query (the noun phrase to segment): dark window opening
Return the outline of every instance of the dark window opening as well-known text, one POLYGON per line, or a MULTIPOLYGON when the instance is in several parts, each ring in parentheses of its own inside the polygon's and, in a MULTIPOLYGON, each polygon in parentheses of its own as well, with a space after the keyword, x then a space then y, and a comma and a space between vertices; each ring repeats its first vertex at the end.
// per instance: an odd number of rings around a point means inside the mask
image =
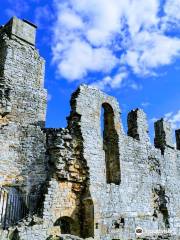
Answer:
MULTIPOLYGON (((84 238, 94 237, 94 206, 93 202, 91 198, 86 198, 88 199, 84 199, 82 203, 82 214, 83 212, 82 219, 83 219, 82 236, 84 238)), ((98 223, 95 224, 96 230, 98 227, 98 223)))
POLYGON ((69 217, 65 217, 67 216, 63 217, 62 217, 57 220, 54 224, 54 226, 59 226, 61 231, 61 234, 73 234, 73 226, 74 222, 73 219, 72 219, 69 217))
POLYGON ((113 229, 119 229, 124 227, 125 222, 124 218, 121 218, 117 220, 113 220, 112 225, 113 229))
POLYGON ((101 117, 102 115, 101 121, 103 137, 103 148, 105 152, 106 170, 106 175, 107 183, 113 183, 117 185, 121 184, 120 183, 120 169, 119 150, 119 146, 118 142, 119 140, 118 135, 115 128, 114 119, 114 112, 111 106, 107 103, 103 103, 102 106, 102 112, 101 117))
POLYGON ((96 223, 96 229, 98 229, 98 223, 96 223))

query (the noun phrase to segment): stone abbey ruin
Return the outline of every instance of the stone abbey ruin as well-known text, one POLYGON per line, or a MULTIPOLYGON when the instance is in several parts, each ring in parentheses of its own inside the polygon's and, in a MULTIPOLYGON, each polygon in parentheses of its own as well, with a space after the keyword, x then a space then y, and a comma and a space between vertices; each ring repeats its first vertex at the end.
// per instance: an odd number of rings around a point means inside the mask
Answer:
POLYGON ((44 74, 44 62, 35 47, 36 26, 26 21, 14 17, 5 25, 0 28, 0 185, 0 240, 27 240, 78 239, 112 240, 155 239, 180 239, 180 130, 176 130, 176 147, 173 141, 172 130, 170 124, 162 119, 155 123, 155 137, 154 146, 150 142, 148 131, 148 126, 145 113, 140 109, 132 110, 128 115, 128 133, 125 134, 121 121, 119 105, 115 98, 109 96, 95 88, 82 85, 73 93, 70 101, 71 109, 67 122, 67 128, 45 128, 46 106, 46 91, 43 86, 44 74), (103 112, 103 124, 101 124, 101 112, 103 112))

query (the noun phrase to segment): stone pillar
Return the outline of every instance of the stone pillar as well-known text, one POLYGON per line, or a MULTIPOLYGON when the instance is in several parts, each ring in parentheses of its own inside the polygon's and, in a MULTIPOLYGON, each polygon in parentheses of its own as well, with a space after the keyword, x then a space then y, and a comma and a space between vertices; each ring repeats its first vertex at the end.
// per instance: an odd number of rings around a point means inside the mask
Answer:
POLYGON ((174 147, 172 136, 172 128, 170 123, 166 121, 162 118, 154 123, 155 131, 155 137, 154 141, 155 147, 161 149, 163 152, 165 148, 168 147, 173 149, 174 147))
POLYGON ((128 115, 128 136, 130 136, 134 138, 143 142, 150 142, 149 135, 148 125, 146 115, 143 110, 139 109, 134 109, 136 110, 132 110, 128 115))
POLYGON ((179 129, 175 131, 176 137, 176 146, 179 151, 180 149, 180 129, 179 129))
POLYGON ((41 58, 35 46, 36 30, 36 26, 25 20, 21 20, 15 17, 13 17, 8 23, 0 27, 0 94, 0 117, 6 117, 9 121, 19 123, 24 125, 29 124, 39 125, 44 127, 46 111, 46 91, 44 88, 44 59, 41 58))
POLYGON ((44 62, 35 46, 36 30, 36 26, 24 20, 13 17, 10 21, 3 26, 0 27, 0 147, 0 185, 5 186, 13 187, 15 186, 24 193, 29 194, 35 194, 39 199, 38 194, 41 195, 41 191, 45 184, 47 177, 46 173, 47 169, 47 159, 45 155, 46 151, 46 137, 41 128, 45 126, 46 104, 46 91, 44 88, 44 62))

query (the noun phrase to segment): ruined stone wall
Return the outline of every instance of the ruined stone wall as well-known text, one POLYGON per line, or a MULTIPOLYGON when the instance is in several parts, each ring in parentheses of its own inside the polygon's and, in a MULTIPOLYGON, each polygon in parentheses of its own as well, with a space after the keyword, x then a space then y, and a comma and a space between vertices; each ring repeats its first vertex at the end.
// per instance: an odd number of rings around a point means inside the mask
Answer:
POLYGON ((40 194, 40 190, 46 179, 46 170, 45 147, 46 141, 44 132, 41 129, 45 122, 46 104, 46 92, 43 87, 44 71, 44 60, 39 56, 38 52, 35 48, 35 37, 36 31, 35 27, 29 23, 20 20, 14 17, 4 26, 0 30, 0 116, 0 145, 2 146, 0 152, 0 182, 1 186, 10 186, 20 189, 24 193, 29 193, 33 192, 37 195, 40 194))
POLYGON ((90 184, 89 188, 94 204, 95 239, 104 239, 121 238, 126 239, 130 238, 135 239, 135 227, 139 226, 148 231, 158 231, 169 228, 179 234, 179 226, 180 221, 178 208, 179 204, 179 189, 180 185, 179 172, 179 151, 169 146, 169 128, 163 127, 165 141, 161 150, 156 148, 150 144, 148 134, 147 124, 145 114, 140 110, 132 111, 128 117, 129 125, 129 129, 128 134, 131 136, 126 136, 123 131, 121 122, 119 121, 120 117, 120 111, 116 100, 96 89, 82 85, 73 96, 72 114, 79 114, 81 117, 79 121, 83 139, 84 155, 89 168, 90 184), (108 183, 106 172, 107 171, 106 154, 103 148, 103 137, 101 133, 100 115, 102 107, 104 103, 109 104, 112 108, 114 112, 114 124, 118 139, 121 183, 108 183))
POLYGON ((49 181, 44 203, 42 225, 36 225, 32 228, 28 227, 17 228, 22 240, 26 240, 30 236, 45 240, 56 234, 64 239, 68 236, 63 237, 63 233, 68 233, 85 238, 101 239, 105 240, 116 239, 136 239, 135 228, 140 227, 144 232, 143 239, 178 239, 180 229, 179 200, 179 179, 180 173, 179 169, 180 155, 179 151, 171 143, 171 130, 169 124, 162 120, 158 121, 155 125, 156 129, 155 142, 156 148, 150 143, 146 116, 143 111, 138 109, 131 111, 128 115, 128 136, 124 133, 120 117, 120 109, 116 100, 96 89, 83 85, 72 95, 71 104, 71 112, 68 118, 68 127, 64 129, 46 129, 46 146, 48 162, 49 181), (107 152, 108 142, 110 147, 114 144, 118 150, 118 154, 110 148, 107 152), (104 118, 103 125, 101 120, 102 108, 104 109, 104 118), (63 223, 67 223, 68 229, 63 227, 63 223), (107 117, 109 112, 111 118, 107 117), (107 171, 111 174, 110 178, 107 171))
POLYGON ((81 201, 86 188, 86 184, 88 175, 87 172, 87 168, 80 157, 80 148, 77 139, 73 137, 72 132, 68 129, 46 129, 47 139, 47 154, 49 157, 49 176, 50 180, 49 182, 48 191, 45 197, 44 205, 43 218, 44 222, 48 225, 48 229, 54 226, 58 226, 62 233, 70 233, 77 236, 82 236, 81 228, 82 230, 82 205, 81 201), (64 218, 68 221, 70 225, 70 229, 60 229, 60 223, 64 218))
POLYGON ((16 225, 0 232, 0 239, 41 240, 56 239, 94 239, 98 240, 136 239, 138 236, 135 230, 144 231, 144 235, 139 235, 139 239, 179 239, 180 233, 180 147, 180 130, 176 130, 176 147, 172 140, 172 130, 169 124, 162 119, 155 123, 155 146, 150 143, 147 120, 144 111, 137 109, 133 110, 127 115, 128 131, 126 136, 121 121, 121 112, 116 99, 94 88, 82 84, 71 96, 71 110, 66 129, 44 129, 46 106, 46 92, 43 87, 44 69, 44 62, 35 48, 35 39, 36 27, 30 23, 14 18, 0 29, 0 143, 1 147, 0 154, 0 183, 6 191, 16 192, 21 191, 24 195, 36 193, 36 197, 31 203, 43 201, 40 216, 26 217, 16 225))

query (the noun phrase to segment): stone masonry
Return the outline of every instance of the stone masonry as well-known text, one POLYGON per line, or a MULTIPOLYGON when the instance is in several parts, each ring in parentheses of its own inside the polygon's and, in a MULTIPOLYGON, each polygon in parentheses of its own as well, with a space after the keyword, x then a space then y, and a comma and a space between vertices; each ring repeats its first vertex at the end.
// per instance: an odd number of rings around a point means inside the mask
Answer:
POLYGON ((148 130, 148 125, 145 113, 139 109, 132 110, 127 116, 128 132, 124 132, 121 120, 121 112, 117 100, 95 88, 82 85, 73 93, 70 101, 71 111, 67 120, 67 127, 58 129, 50 128, 45 128, 46 108, 46 98, 47 94, 44 88, 44 61, 40 56, 35 46, 36 28, 32 23, 13 17, 8 23, 0 28, 0 168, 0 240, 30 240, 91 239, 100 240, 169 239, 173 240, 180 239, 180 130, 176 130, 176 146, 173 141, 171 125, 162 118, 155 123, 155 136, 154 145, 151 145, 148 130))

